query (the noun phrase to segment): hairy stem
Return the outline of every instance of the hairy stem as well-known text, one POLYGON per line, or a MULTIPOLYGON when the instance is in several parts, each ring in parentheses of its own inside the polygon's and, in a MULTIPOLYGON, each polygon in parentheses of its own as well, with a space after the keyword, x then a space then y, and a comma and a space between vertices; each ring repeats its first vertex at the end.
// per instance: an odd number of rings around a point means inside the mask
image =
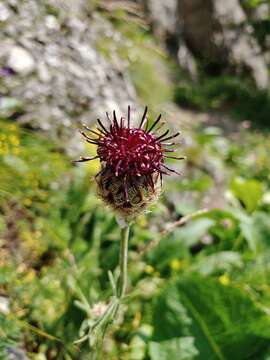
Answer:
POLYGON ((120 300, 125 294, 127 285, 127 271, 128 251, 128 243, 130 226, 129 224, 123 228, 121 232, 120 251, 119 259, 120 273, 118 281, 117 291, 117 295, 120 300))
MULTIPOLYGON (((114 281, 113 275, 109 272, 109 278, 112 285, 114 295, 113 296, 111 301, 108 305, 106 310, 100 318, 93 324, 89 328, 89 332, 86 336, 79 340, 81 342, 88 338, 91 342, 91 334, 96 333, 95 336, 98 334, 104 339, 107 330, 109 326, 115 319, 121 303, 121 301, 125 295, 127 284, 127 272, 128 252, 128 248, 129 232, 130 226, 128 223, 121 231, 119 262, 120 272, 118 280, 116 285, 114 281)), ((96 347, 96 351, 98 350, 96 347)))

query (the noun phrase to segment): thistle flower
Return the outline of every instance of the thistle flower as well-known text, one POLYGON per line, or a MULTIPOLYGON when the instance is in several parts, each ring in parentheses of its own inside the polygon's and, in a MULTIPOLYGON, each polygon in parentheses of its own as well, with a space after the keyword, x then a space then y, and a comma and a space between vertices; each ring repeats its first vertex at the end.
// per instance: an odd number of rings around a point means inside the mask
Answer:
POLYGON ((98 125, 96 131, 84 125, 85 131, 80 131, 87 142, 97 146, 97 155, 93 157, 82 157, 75 162, 84 162, 99 159, 101 163, 101 171, 95 176, 100 197, 118 213, 122 218, 120 243, 119 256, 119 275, 117 279, 109 271, 109 279, 112 286, 113 296, 108 305, 100 303, 92 308, 92 314, 95 319, 93 323, 87 321, 87 325, 84 329, 85 333, 77 342, 82 342, 88 339, 89 343, 93 345, 99 336, 104 336, 109 325, 115 319, 126 293, 128 281, 127 271, 130 222, 152 202, 156 200, 160 194, 162 183, 162 176, 177 172, 164 164, 166 158, 184 159, 184 157, 170 156, 176 151, 172 147, 177 144, 169 142, 180 134, 169 135, 169 130, 159 133, 164 124, 160 122, 161 114, 151 125, 147 119, 147 106, 138 126, 131 126, 130 109, 129 105, 127 118, 122 117, 118 121, 114 110, 112 120, 107 112, 106 114, 110 125, 106 127, 98 118, 98 125))
POLYGON ((162 183, 162 176, 172 173, 179 173, 163 164, 166 158, 178 159, 180 160, 185 158, 167 155, 173 153, 175 149, 170 148, 176 144, 169 141, 177 137, 179 133, 173 135, 169 135, 169 129, 159 135, 158 131, 163 127, 164 123, 160 123, 161 114, 151 126, 147 119, 147 106, 138 127, 131 127, 130 109, 129 105, 128 110, 127 119, 121 117, 119 122, 114 111, 112 120, 107 112, 106 115, 110 124, 108 128, 98 119, 98 126, 96 131, 84 125, 84 129, 93 135, 89 135, 82 131, 80 131, 88 143, 97 145, 97 155, 93 157, 82 157, 75 162, 83 162, 93 160, 99 158, 101 162, 101 171, 95 176, 98 187, 98 193, 105 202, 111 206, 122 216, 126 219, 132 219, 142 211, 160 195, 162 183))

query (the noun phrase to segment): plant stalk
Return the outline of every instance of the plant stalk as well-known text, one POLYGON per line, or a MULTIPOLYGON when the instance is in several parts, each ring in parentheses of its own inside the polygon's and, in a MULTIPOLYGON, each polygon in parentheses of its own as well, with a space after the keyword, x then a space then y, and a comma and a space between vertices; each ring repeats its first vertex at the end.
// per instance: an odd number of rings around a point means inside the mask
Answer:
MULTIPOLYGON (((116 287, 114 281, 112 274, 108 274, 113 288, 114 295, 111 301, 103 315, 93 324, 89 328, 89 333, 86 337, 90 342, 91 338, 91 334, 102 331, 102 338, 104 338, 105 334, 110 323, 113 322, 119 309, 121 301, 125 295, 126 291, 127 283, 127 273, 128 251, 128 245, 130 225, 128 223, 121 231, 120 247, 119 260, 120 273, 118 279, 116 287)), ((84 342, 85 337, 79 340, 84 342)))
POLYGON ((128 246, 129 234, 130 226, 128 223, 121 231, 120 251, 119 258, 120 273, 118 281, 117 291, 117 295, 119 299, 123 298, 125 294, 127 285, 127 272, 128 252, 128 246))

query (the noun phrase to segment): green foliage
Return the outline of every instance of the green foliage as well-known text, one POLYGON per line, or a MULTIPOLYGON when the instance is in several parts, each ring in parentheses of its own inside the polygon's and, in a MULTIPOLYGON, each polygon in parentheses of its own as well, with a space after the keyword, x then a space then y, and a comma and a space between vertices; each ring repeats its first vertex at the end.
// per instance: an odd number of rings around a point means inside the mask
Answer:
POLYGON ((194 83, 188 81, 180 83, 175 90, 175 101, 181 105, 205 111, 210 110, 225 110, 230 112, 235 118, 242 120, 250 120, 256 124, 267 126, 268 124, 268 116, 270 109, 270 99, 268 91, 260 90, 256 90, 253 84, 247 80, 228 76, 213 77, 213 78, 202 75, 198 82, 194 83))
POLYGON ((194 339, 191 337, 181 337, 159 342, 150 342, 149 349, 149 353, 151 360, 189 360, 194 358, 198 353, 194 345, 194 339))
MULTIPOLYGON (((184 179, 172 178, 168 183, 161 203, 149 214, 140 218, 132 230, 129 271, 130 297, 127 301, 128 307, 120 327, 115 327, 108 337, 109 346, 103 351, 106 358, 155 359, 230 359, 235 353, 240 360, 249 357, 262 358, 268 354, 270 292, 269 288, 270 274, 268 262, 270 225, 269 214, 269 149, 265 144, 268 135, 243 132, 241 140, 236 142, 224 137, 218 128, 197 128, 192 135, 193 142, 186 150, 191 160, 184 179), (160 232, 174 219, 202 206, 199 201, 209 195, 216 185, 215 172, 225 172, 228 178, 219 192, 226 193, 227 206, 224 199, 224 208, 208 210, 165 235, 160 232), (144 249, 145 245, 154 240, 157 244, 150 250, 144 249), (192 196, 183 202, 184 193, 192 196)), ((24 348, 30 353, 34 352, 55 359, 86 359, 91 356, 86 343, 74 345, 89 320, 89 312, 86 301, 92 305, 101 303, 111 295, 107 272, 115 270, 118 261, 119 231, 113 215, 100 203, 88 178, 93 169, 71 165, 70 160, 45 138, 33 132, 24 130, 7 121, 2 121, 1 145, 1 205, 0 294, 8 298, 12 315, 1 313, 1 350, 3 354, 9 345, 24 348)))
POLYGON ((238 177, 234 179, 233 180, 231 184, 231 189, 234 194, 242 203, 249 213, 259 208, 260 203, 262 199, 263 193, 263 188, 262 184, 258 181, 252 179, 250 180, 246 180, 242 178, 238 177))
MULTIPOLYGON (((153 337, 155 341, 162 344, 166 340, 180 341, 181 337, 189 335, 193 337, 195 346, 199 353, 197 359, 229 359, 234 357, 240 360, 263 354, 266 350, 270 335, 269 328, 269 318, 266 311, 262 309, 259 303, 254 302, 248 293, 237 286, 224 286, 216 280, 195 275, 185 276, 173 282, 169 287, 164 289, 158 300, 154 310, 154 332, 153 337)), ((181 357, 181 346, 178 351, 181 357)))
POLYGON ((0 359, 6 359, 7 355, 6 349, 10 346, 15 346, 19 338, 20 332, 20 328, 19 324, 0 313, 0 359))
POLYGON ((234 269, 243 267, 243 263, 240 254, 236 252, 232 251, 220 251, 222 252, 217 252, 206 257, 204 256, 200 258, 196 261, 191 269, 204 275, 208 275, 215 274, 230 272, 234 269))
POLYGON ((268 0, 242 0, 244 6, 246 6, 252 8, 256 8, 260 5, 266 3, 268 3, 268 0))

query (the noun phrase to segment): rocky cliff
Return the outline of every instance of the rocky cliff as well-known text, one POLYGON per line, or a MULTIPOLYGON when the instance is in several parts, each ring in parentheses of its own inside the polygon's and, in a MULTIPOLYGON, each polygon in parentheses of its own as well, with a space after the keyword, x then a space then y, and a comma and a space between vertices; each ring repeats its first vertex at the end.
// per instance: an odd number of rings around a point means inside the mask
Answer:
POLYGON ((22 1, 16 0, 7 0, 0 6, 0 24, 1 28, 0 37, 1 46, 0 53, 0 61, 2 73, 0 80, 0 91, 2 98, 8 95, 23 102, 22 111, 17 119, 25 124, 44 130, 53 138, 61 139, 69 142, 69 148, 72 152, 73 129, 80 123, 92 123, 96 117, 105 111, 115 109, 122 112, 126 111, 128 104, 135 105, 136 97, 134 89, 127 76, 123 62, 115 55, 113 61, 106 60, 96 49, 96 45, 103 37, 112 38, 119 36, 110 23, 97 13, 94 8, 85 1, 58 1, 46 0, 39 2, 32 0, 22 1))
POLYGON ((266 89, 269 83, 267 54, 266 49, 263 50, 254 35, 254 29, 249 19, 257 19, 270 12, 267 4, 247 13, 239 0, 172 0, 166 1, 144 0, 137 0, 144 8, 152 26, 153 31, 165 43, 169 50, 175 54, 179 65, 188 71, 192 76, 196 78, 196 62, 200 63, 210 75, 219 75, 223 73, 240 74, 249 74, 258 88, 266 89))

